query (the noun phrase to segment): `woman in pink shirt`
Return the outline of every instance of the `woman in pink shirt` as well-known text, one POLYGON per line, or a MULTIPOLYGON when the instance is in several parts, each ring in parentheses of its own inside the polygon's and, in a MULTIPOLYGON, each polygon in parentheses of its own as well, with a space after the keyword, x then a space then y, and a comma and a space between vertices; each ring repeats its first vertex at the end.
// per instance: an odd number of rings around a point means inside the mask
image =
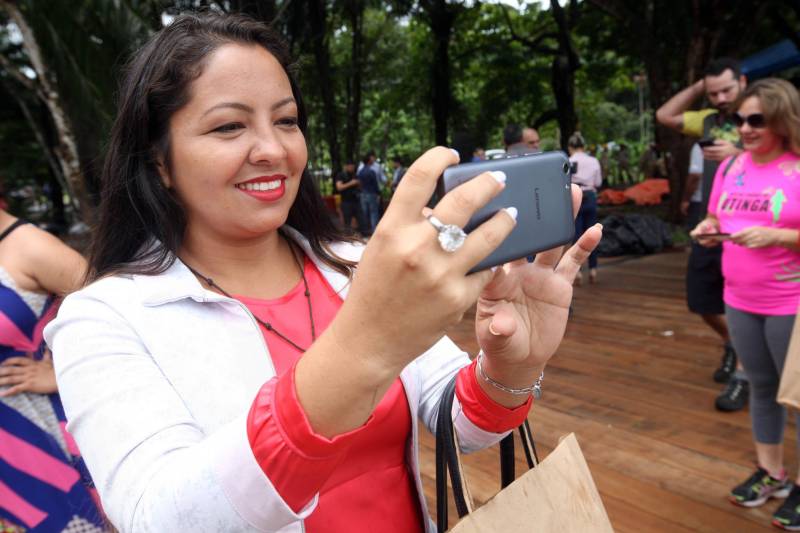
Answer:
POLYGON ((702 244, 712 246, 723 244, 724 301, 733 344, 742 361, 750 383, 750 409, 758 464, 755 473, 731 491, 730 500, 737 505, 752 507, 762 505, 770 498, 787 498, 772 518, 776 526, 791 530, 800 530, 800 486, 789 477, 784 469, 782 444, 786 411, 775 399, 800 298, 800 137, 800 96, 790 83, 777 79, 765 79, 750 85, 740 98, 735 118, 745 151, 721 164, 716 176, 709 202, 707 218, 694 229, 691 235, 702 244))
POLYGON ((410 166, 368 245, 348 240, 334 225, 307 170, 307 116, 285 44, 264 25, 240 15, 180 15, 140 49, 129 63, 101 181, 101 205, 90 257, 90 284, 67 299, 47 332, 70 426, 92 473, 111 522, 121 531, 170 531, 393 532, 430 531, 419 468, 417 419, 431 430, 443 388, 455 377, 454 423, 465 451, 489 446, 527 417, 534 389, 564 333, 575 272, 600 240, 600 228, 591 228, 561 259, 559 249, 539 254, 534 262, 466 275, 506 237, 515 224, 516 209, 509 205, 459 242, 455 229, 505 187, 503 172, 485 172, 442 198, 433 211, 425 208, 443 169, 459 161, 453 149, 433 147, 410 166), (476 333, 482 352, 473 363, 444 334, 477 300, 476 333))

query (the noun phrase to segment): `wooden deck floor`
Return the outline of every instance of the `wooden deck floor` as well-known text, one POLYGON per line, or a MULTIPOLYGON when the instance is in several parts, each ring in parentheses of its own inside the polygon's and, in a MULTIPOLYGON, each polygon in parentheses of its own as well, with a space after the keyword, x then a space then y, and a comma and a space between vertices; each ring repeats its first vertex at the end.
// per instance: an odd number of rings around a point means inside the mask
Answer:
MULTIPOLYGON (((679 251, 625 261, 612 261, 601 266, 598 284, 576 288, 574 311, 564 342, 546 370, 543 399, 534 406, 530 419, 541 458, 547 455, 561 436, 574 431, 584 452, 616 532, 706 531, 713 532, 776 531, 768 523, 778 503, 773 501, 758 509, 741 509, 726 502, 727 491, 751 473, 754 459, 748 413, 718 413, 712 404, 721 387, 710 379, 722 351, 717 337, 686 309, 684 298, 685 251, 679 251)), ((466 456, 466 470, 476 499, 483 502, 498 490, 497 449, 466 456)), ((422 460, 428 501, 434 501, 433 438, 427 437, 422 440, 422 460)), ((473 355, 478 350, 472 331, 472 315, 449 333, 454 340, 473 355)), ((794 430, 787 431, 787 465, 796 465, 794 430)), ((525 470, 518 445, 518 472, 525 470)))

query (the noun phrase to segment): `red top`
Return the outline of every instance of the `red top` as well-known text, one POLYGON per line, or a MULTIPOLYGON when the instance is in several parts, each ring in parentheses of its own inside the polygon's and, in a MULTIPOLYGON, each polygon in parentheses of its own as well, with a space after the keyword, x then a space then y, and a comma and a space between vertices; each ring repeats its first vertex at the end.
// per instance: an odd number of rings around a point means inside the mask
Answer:
MULTIPOLYGON (((257 462, 289 506, 297 512, 304 508, 318 491, 321 497, 316 509, 305 521, 307 531, 359 531, 411 532, 424 530, 417 491, 405 456, 410 442, 412 421, 404 388, 398 377, 364 425, 350 432, 328 439, 316 434, 311 427, 296 396, 294 384, 294 366, 302 354, 279 337, 261 326, 278 377, 272 379, 263 386, 251 407, 247 423, 248 438, 257 462)), ((290 292, 278 299, 264 300, 236 296, 255 316, 271 324, 284 335, 303 348, 310 346, 312 341, 304 288, 301 280, 290 292)), ((500 432, 517 427, 527 415, 531 402, 514 409, 508 409, 492 401, 482 390, 476 380, 473 363, 459 372, 456 393, 467 417, 478 426, 489 431, 500 432)), ((304 269, 310 292, 317 336, 321 335, 343 303, 312 262, 305 258, 304 269)))

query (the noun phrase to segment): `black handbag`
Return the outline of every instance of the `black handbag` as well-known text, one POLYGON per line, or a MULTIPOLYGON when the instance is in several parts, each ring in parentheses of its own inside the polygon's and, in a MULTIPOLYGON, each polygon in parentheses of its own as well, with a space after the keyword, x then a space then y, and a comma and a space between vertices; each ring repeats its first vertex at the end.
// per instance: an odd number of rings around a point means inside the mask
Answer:
MULTIPOLYGON (((473 511, 473 501, 463 477, 457 440, 453 425, 452 409, 457 377, 456 375, 445 388, 440 401, 437 415, 436 436, 436 491, 437 513, 437 532, 444 533, 448 527, 448 502, 447 477, 449 471, 455 506, 460 519, 473 511)), ((514 432, 511 432, 500 441, 500 458, 501 490, 511 484, 515 478, 514 432)), ((529 469, 534 468, 539 462, 530 426, 527 420, 518 428, 529 469)))

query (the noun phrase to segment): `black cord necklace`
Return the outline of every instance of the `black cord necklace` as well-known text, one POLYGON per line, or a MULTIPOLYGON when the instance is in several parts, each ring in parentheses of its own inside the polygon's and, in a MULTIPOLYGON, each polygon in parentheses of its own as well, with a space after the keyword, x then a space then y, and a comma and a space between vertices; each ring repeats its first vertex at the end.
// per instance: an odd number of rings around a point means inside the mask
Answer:
MULTIPOLYGON (((313 311, 309 288, 307 280, 305 276, 303 265, 295 252, 295 247, 287 240, 293 257, 300 270, 301 275, 304 287, 304 295, 306 299, 308 308, 311 332, 312 342, 316 340, 315 322, 313 316, 313 311)), ((273 333, 299 351, 303 353, 307 350, 297 344, 280 332, 270 323, 262 320, 253 314, 255 320, 267 330, 273 333)), ((204 281, 210 287, 218 291, 227 297, 234 299, 231 295, 214 282, 211 278, 205 276, 187 264, 187 268, 196 276, 204 281)))

